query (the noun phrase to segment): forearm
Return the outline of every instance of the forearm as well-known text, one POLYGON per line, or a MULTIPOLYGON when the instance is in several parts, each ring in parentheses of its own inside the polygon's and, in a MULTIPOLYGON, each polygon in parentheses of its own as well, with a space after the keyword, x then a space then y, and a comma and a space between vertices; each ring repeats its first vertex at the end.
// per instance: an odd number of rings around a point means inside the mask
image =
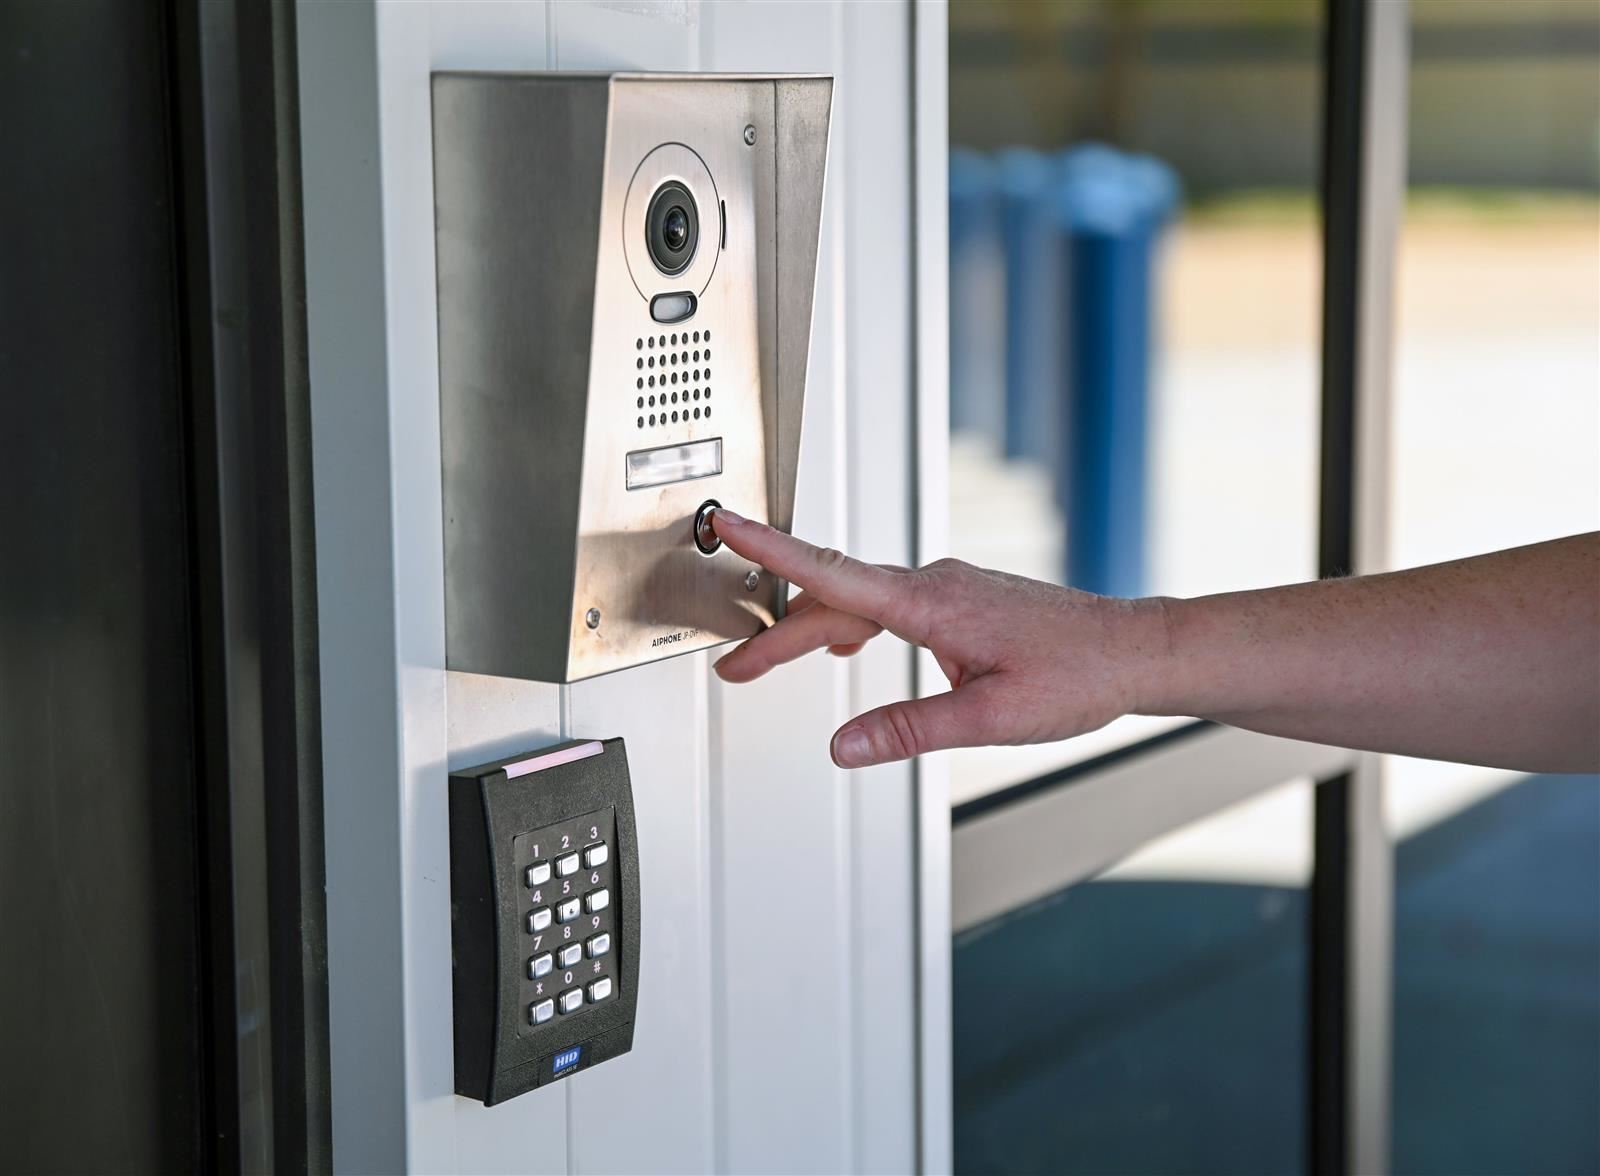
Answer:
POLYGON ((1600 534, 1592 534, 1404 572, 1165 602, 1166 642, 1140 689, 1142 713, 1195 715, 1266 733, 1359 748, 1529 770, 1593 770, 1600 765, 1600 534))

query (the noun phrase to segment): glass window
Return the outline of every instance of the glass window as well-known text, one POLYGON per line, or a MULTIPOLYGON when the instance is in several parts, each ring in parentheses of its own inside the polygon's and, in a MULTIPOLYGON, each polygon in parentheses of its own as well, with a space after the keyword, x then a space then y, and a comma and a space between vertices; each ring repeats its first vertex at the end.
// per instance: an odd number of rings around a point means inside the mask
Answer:
MULTIPOLYGON (((1428 563, 1600 528, 1600 12, 1592 4, 1526 0, 1515 5, 1413 0, 1407 204, 1398 265, 1391 542, 1396 567, 1428 563)), ((1594 778, 1542 779, 1398 757, 1387 762, 1389 825, 1396 842, 1393 1168, 1405 1172, 1600 1171, 1594 1107, 1600 1106, 1600 785, 1594 778)))
POLYGON ((1600 1171, 1600 927, 1600 776, 1528 777, 1504 786, 1470 788, 1446 775, 1431 783, 1413 777, 1394 805, 1397 835, 1395 924, 1393 1170, 1418 1176, 1600 1171))
MULTIPOLYGON (((957 4, 950 8, 951 553, 972 562, 1111 594, 1197 594, 1312 578, 1315 569, 1321 264, 1318 200, 1323 5, 1315 0, 1138 0, 957 4)), ((952 753, 952 793, 958 801, 1169 727, 1174 720, 1127 719, 1104 732, 1045 749, 984 749, 952 753)))
POLYGON ((1312 840, 1312 784, 1295 781, 1222 811, 1151 843, 1102 875, 956 937, 953 956, 955 1163, 957 1172, 1153 1172, 1218 1173, 1303 1171, 1307 1155, 1308 927, 1312 840))

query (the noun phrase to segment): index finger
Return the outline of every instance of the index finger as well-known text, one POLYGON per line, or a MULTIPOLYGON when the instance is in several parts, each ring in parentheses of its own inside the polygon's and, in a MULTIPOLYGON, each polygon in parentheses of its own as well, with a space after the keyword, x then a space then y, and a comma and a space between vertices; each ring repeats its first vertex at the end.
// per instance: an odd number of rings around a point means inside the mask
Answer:
POLYGON ((885 569, 850 558, 833 549, 824 549, 760 523, 750 521, 720 506, 712 517, 716 533, 731 550, 798 586, 813 597, 836 608, 886 624, 886 618, 896 611, 897 577, 885 569))

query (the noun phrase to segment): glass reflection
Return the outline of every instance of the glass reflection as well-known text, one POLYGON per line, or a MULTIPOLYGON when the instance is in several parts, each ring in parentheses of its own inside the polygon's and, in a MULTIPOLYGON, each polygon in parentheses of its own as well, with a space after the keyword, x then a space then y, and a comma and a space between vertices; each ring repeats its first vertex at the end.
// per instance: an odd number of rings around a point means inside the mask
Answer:
MULTIPOLYGON (((1400 242, 1392 451, 1392 560, 1398 566, 1428 563, 1600 528, 1600 9, 1537 0, 1511 5, 1468 5, 1449 0, 1413 0, 1407 208, 1400 242)), ((1600 1104, 1600 784, 1590 778, 1538 779, 1450 764, 1395 758, 1387 763, 1389 823, 1396 845, 1393 1167, 1404 1172, 1600 1171, 1595 1109, 1600 1104)))
MULTIPOLYGON (((955 3, 950 10, 951 553, 976 563, 1114 595, 1198 594, 1314 576, 1321 255, 1316 193, 1320 114, 1322 5, 1313 0, 1188 2, 1184 0, 1066 0, 1056 3, 955 3)), ((961 799, 1164 729, 1171 721, 1135 720, 1057 748, 964 751, 953 755, 953 793, 961 799)))
POLYGON ((1465 781, 1457 774, 1414 774, 1392 808, 1396 848, 1393 1167, 1396 1172, 1466 1176, 1511 1172, 1600 1172, 1600 1138, 1594 1113, 1600 1105, 1600 776, 1577 776, 1465 781))
POLYGON ((1308 898, 1312 853, 1312 784, 1297 781, 1230 808, 1150 844, 1097 878, 957 937, 954 948, 956 1170, 965 1173, 1034 1172, 1291 1172, 1305 1169, 1308 898))

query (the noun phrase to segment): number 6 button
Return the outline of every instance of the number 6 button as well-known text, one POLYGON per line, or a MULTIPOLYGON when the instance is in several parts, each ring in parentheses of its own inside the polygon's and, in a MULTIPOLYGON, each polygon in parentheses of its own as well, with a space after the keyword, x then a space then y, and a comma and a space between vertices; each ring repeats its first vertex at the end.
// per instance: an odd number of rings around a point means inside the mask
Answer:
POLYGON ((589 892, 584 899, 586 909, 591 913, 598 912, 607 908, 609 904, 609 893, 607 889, 602 888, 589 892))

